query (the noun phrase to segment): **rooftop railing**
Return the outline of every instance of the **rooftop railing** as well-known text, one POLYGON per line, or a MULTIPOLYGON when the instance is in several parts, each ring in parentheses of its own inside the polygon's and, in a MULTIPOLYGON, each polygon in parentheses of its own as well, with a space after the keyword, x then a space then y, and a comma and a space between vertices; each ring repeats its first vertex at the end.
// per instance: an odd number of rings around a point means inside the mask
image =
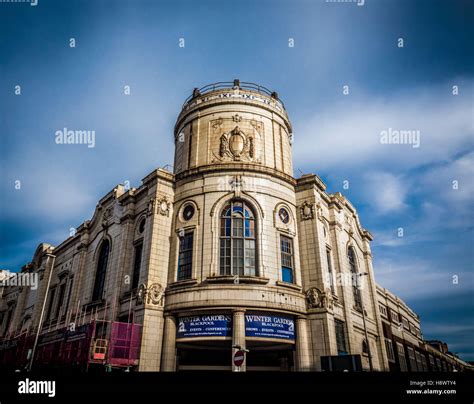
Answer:
POLYGON ((266 96, 273 98, 279 102, 284 107, 283 102, 278 98, 278 94, 276 92, 272 91, 265 87, 255 83, 247 82, 242 82, 236 78, 233 82, 218 82, 207 85, 203 87, 194 89, 192 95, 187 98, 183 104, 183 108, 192 100, 195 98, 217 90, 224 89, 241 89, 253 91, 266 96))

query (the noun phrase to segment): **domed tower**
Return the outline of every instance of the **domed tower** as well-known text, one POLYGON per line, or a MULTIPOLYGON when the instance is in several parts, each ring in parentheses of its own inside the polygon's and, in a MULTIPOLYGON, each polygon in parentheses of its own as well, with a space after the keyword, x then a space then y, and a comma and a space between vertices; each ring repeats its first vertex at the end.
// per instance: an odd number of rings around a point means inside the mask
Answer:
POLYGON ((303 370, 309 366, 308 341, 305 318, 305 298, 302 292, 296 212, 295 180, 292 175, 292 128, 283 104, 276 93, 258 85, 233 80, 234 82, 215 83, 194 91, 184 104, 175 126, 175 189, 168 283, 165 299, 165 322, 162 370, 189 369, 202 367, 241 370, 246 368, 287 369, 303 370), (238 350, 249 351, 240 367, 234 365, 233 357, 238 350))

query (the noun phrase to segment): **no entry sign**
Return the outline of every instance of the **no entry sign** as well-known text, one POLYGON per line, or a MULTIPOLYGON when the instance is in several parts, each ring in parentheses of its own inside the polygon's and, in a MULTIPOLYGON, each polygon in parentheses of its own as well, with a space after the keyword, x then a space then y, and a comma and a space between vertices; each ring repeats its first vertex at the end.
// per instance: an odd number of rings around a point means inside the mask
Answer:
POLYGON ((245 356, 245 354, 242 350, 238 350, 234 355, 234 365, 238 367, 239 367, 243 364, 245 356))

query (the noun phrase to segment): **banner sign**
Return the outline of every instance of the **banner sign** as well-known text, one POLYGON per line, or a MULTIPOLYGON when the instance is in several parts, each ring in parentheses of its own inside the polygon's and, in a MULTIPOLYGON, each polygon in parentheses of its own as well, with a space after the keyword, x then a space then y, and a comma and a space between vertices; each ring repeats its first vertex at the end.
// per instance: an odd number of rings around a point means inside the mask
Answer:
POLYGON ((90 333, 91 326, 90 324, 86 324, 81 326, 76 327, 74 331, 70 330, 66 330, 66 342, 73 342, 79 340, 84 339, 88 337, 90 333))
POLYGON ((197 315, 178 318, 178 322, 177 339, 199 337, 225 337, 232 336, 232 315, 222 314, 211 315, 205 314, 207 315, 197 315))
POLYGON ((290 340, 295 340, 295 326, 293 317, 268 313, 258 313, 250 314, 251 313, 245 315, 245 332, 247 337, 253 337, 268 338, 290 340))

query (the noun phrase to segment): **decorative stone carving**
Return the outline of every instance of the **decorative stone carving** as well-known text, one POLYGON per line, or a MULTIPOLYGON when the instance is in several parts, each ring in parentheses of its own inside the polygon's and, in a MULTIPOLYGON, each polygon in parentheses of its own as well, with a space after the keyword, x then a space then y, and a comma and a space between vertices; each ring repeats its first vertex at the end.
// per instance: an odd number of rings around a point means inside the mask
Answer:
POLYGON ((239 123, 242 119, 242 118, 239 114, 235 114, 232 118, 234 122, 239 123))
POLYGON ((103 228, 107 228, 109 224, 110 219, 113 217, 113 208, 109 207, 104 212, 102 216, 102 226, 103 228))
POLYGON ((239 197, 244 183, 242 179, 242 176, 238 175, 236 176, 231 178, 231 179, 229 182, 231 189, 236 195, 236 197, 239 197))
POLYGON ((220 138, 219 154, 218 159, 221 161, 227 160, 242 161, 242 160, 246 161, 253 160, 255 153, 254 140, 252 136, 247 136, 237 125, 232 131, 223 134, 220 138))
POLYGON ((138 289, 137 291, 136 298, 136 304, 139 305, 143 304, 145 300, 146 295, 146 291, 147 289, 145 284, 141 284, 138 289))
POLYGON ((214 129, 214 131, 218 132, 220 129, 223 123, 223 119, 222 118, 218 118, 220 119, 215 120, 212 125, 213 129, 214 129))
POLYGON ((106 209, 103 214, 102 219, 103 222, 107 222, 113 215, 113 208, 110 207, 106 209))
POLYGON ((155 199, 153 198, 151 199, 150 199, 147 205, 147 216, 149 216, 153 214, 154 213, 155 199))
POLYGON ((164 295, 164 290, 162 286, 158 283, 154 283, 147 288, 145 284, 141 284, 138 289, 136 296, 136 304, 139 305, 143 304, 146 300, 147 305, 148 304, 158 305, 162 303, 163 293, 164 295))
POLYGON ((161 302, 163 296, 164 290, 162 286, 158 283, 154 283, 148 288, 148 292, 147 294, 148 298, 147 303, 150 304, 159 305, 161 302))
POLYGON ((323 307, 322 304, 322 293, 318 288, 314 287, 313 287, 306 291, 306 297, 307 303, 309 308, 319 308, 323 307))
POLYGON ((301 206, 300 209, 302 220, 309 220, 314 218, 314 205, 310 203, 305 201, 301 206))
POLYGON ((255 130, 260 136, 262 133, 262 129, 263 125, 262 123, 255 120, 251 120, 250 123, 255 130))
POLYGON ((306 297, 308 308, 324 308, 329 309, 327 308, 333 309, 333 302, 332 293, 330 289, 328 288, 323 292, 319 289, 315 287, 311 287, 306 293, 306 297))
POLYGON ((158 211, 161 215, 165 216, 169 216, 169 212, 171 207, 171 204, 166 197, 164 197, 159 200, 158 201, 158 211))

